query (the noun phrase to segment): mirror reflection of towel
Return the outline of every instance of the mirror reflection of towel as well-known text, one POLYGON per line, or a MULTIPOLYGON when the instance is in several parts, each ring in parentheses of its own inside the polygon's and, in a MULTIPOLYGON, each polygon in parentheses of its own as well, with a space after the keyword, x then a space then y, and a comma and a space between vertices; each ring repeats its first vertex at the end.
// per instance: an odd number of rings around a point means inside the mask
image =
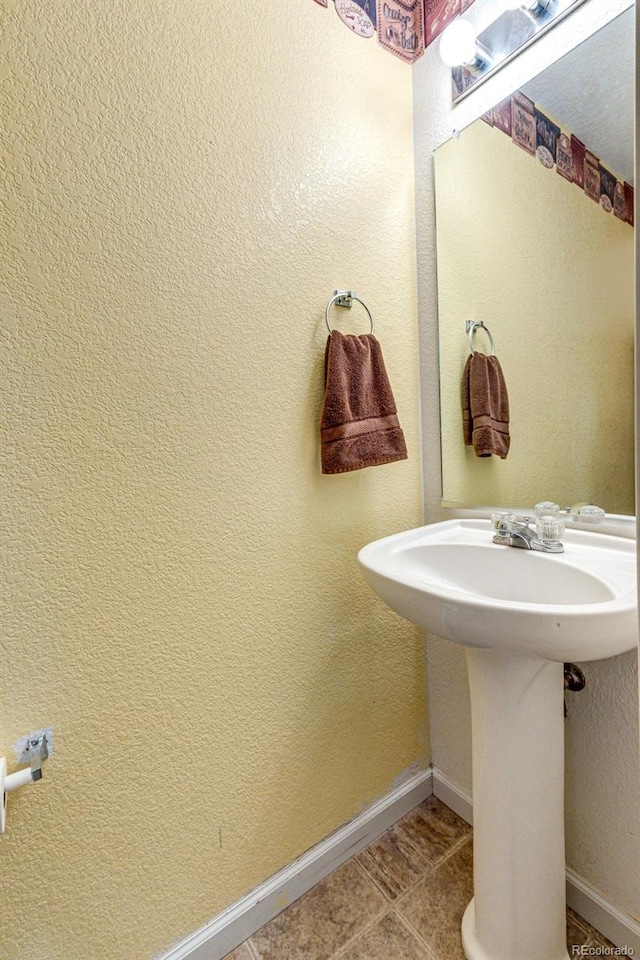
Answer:
POLYGON ((385 367, 379 342, 373 335, 345 335, 335 330, 328 337, 325 354, 325 390, 321 424, 321 452, 322 472, 326 474, 342 473, 408 458, 405 439, 397 417, 395 404, 385 367))
POLYGON ((473 447, 477 457, 484 457, 495 455, 505 460, 510 447, 508 394, 502 370, 497 357, 475 352, 467 359, 462 378, 462 400, 464 443, 473 447))

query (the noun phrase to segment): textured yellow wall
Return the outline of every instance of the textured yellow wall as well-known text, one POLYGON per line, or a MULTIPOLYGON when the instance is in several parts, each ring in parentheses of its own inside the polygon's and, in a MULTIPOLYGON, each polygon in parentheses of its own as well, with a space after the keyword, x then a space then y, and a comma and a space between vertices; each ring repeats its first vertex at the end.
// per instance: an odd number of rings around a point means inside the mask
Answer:
MULTIPOLYGON (((0 840, 3 876, 0 957, 12 960, 143 960, 170 946, 388 790, 403 769, 429 761, 422 639, 374 598, 359 575, 354 555, 364 542, 421 521, 411 123, 411 72, 404 64, 346 30, 334 13, 306 0, 239 0, 8 0, 2 58, 8 229, 3 230, 5 363, 7 603, 2 632, 0 746, 8 754, 16 737, 45 723, 55 727, 56 747, 41 784, 11 796, 7 833, 0 840), (335 286, 353 286, 372 306, 410 452, 408 461, 335 477, 320 476, 318 443, 325 305, 335 286)), ((336 318, 346 333, 366 330, 363 313, 336 318)))
MULTIPOLYGON (((542 499, 552 499, 564 505, 591 499, 613 513, 634 514, 634 230, 603 211, 576 187, 513 144, 506 135, 479 120, 436 152, 438 248, 438 289, 441 371, 443 486, 444 500, 478 504, 530 506, 542 499), (509 392, 512 442, 507 460, 479 459, 463 444, 459 381, 469 349, 465 328, 466 319, 483 320, 493 334, 509 392)), ((482 333, 476 335, 479 349, 489 349, 482 333)))

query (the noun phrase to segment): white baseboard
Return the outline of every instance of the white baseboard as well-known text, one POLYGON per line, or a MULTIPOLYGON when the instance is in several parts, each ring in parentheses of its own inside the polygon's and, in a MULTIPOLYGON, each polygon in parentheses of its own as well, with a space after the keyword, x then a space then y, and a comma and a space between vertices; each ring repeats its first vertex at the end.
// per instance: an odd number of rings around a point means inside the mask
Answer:
POLYGON ((633 950, 632 956, 640 957, 640 923, 604 899, 601 893, 568 868, 567 873, 567 904, 619 948, 626 947, 633 950))
MULTIPOLYGON (((567 873, 567 904, 619 948, 626 947, 635 951, 630 955, 640 957, 640 923, 632 917, 617 908, 605 899, 600 892, 568 868, 567 873)), ((469 824, 473 824, 473 809, 471 797, 464 791, 451 781, 439 769, 433 768, 433 791, 436 797, 448 806, 469 824)))
POLYGON ((433 793, 432 772, 430 768, 412 776, 394 790, 232 905, 212 921, 165 953, 157 960, 220 960, 336 868, 348 860, 433 793))
MULTIPOLYGON (((435 767, 414 775, 404 783, 239 900, 199 930, 162 955, 157 960, 220 960, 330 873, 357 853, 432 793, 469 824, 473 824, 473 807, 471 797, 435 767)), ((610 903, 594 888, 568 868, 567 873, 567 903, 578 913, 618 947, 632 948, 635 956, 640 956, 640 923, 610 903)))
POLYGON ((473 826, 473 805, 471 796, 447 778, 439 769, 434 767, 433 770, 433 789, 434 795, 444 803, 467 823, 473 826))

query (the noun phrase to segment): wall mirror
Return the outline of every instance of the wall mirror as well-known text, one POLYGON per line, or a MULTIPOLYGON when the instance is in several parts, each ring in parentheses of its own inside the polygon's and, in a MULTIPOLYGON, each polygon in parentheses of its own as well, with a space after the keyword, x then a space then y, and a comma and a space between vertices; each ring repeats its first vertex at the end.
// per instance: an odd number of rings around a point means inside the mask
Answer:
MULTIPOLYGON (((580 501, 593 501, 613 514, 634 514, 634 353, 635 299, 633 218, 634 10, 630 8, 435 152, 439 340, 441 393, 442 495, 445 505, 524 507, 550 499, 565 507, 580 501), (466 321, 483 322, 491 333, 509 392, 511 448, 506 459, 478 457, 462 438, 461 377, 469 349, 466 321)), ((490 353, 489 339, 481 329, 474 336, 475 349, 490 353)))

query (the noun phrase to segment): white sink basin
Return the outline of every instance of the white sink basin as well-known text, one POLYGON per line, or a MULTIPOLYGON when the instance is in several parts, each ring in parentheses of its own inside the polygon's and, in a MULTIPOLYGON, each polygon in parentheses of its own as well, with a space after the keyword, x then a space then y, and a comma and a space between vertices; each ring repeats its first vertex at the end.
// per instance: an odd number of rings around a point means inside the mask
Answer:
POLYGON ((358 557, 368 584, 394 611, 429 632, 467 646, 503 648, 554 661, 588 661, 612 656, 632 649, 637 643, 635 541, 581 530, 566 531, 564 554, 547 554, 494 544, 489 520, 456 519, 414 529, 373 542, 361 550, 358 557))
POLYGON ((368 584, 393 610, 427 631, 465 646, 471 699, 472 727, 474 834, 474 897, 462 918, 462 942, 467 960, 568 960, 565 923, 563 661, 601 659, 633 649, 637 644, 635 541, 581 530, 566 531, 564 554, 546 554, 494 544, 490 521, 457 519, 410 530, 369 544, 357 555, 368 584))

